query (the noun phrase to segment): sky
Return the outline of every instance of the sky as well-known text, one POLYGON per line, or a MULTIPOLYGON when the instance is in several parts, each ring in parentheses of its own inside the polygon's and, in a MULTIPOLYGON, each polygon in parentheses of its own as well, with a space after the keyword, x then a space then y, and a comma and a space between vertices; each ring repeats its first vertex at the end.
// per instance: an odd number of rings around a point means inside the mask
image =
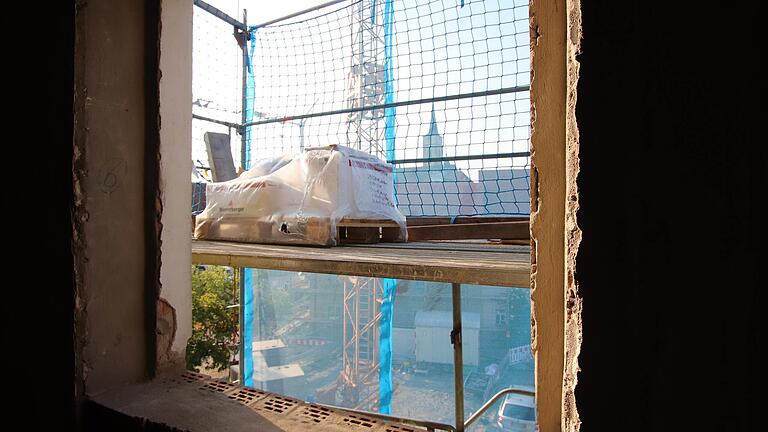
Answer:
POLYGON ((278 18, 306 9, 313 7, 325 2, 327 0, 286 0, 282 1, 260 0, 207 0, 208 3, 242 22, 244 8, 248 11, 248 21, 250 25, 266 22, 278 18))
MULTIPOLYGON (((393 57, 395 100, 401 101, 479 91, 528 84, 530 67, 528 49, 527 0, 466 1, 466 7, 451 6, 451 1, 395 0, 395 29, 393 57)), ((256 31, 256 57, 264 61, 254 66, 256 81, 255 109, 268 118, 345 108, 352 41, 348 10, 343 3, 326 8, 304 23, 288 25, 278 24, 256 31)), ((434 104, 439 131, 443 134, 446 156, 526 151, 528 147, 530 114, 528 96, 527 92, 434 104)), ((240 122, 242 54, 233 39, 231 27, 195 7, 195 23, 193 96, 195 113, 236 123, 240 122)), ((255 158, 297 151, 303 131, 305 146, 346 143, 348 139, 346 117, 339 115, 253 127, 255 158)), ((395 148, 397 159, 421 157, 422 136, 428 131, 432 104, 397 107, 395 148)), ((256 0, 209 0, 210 4, 241 20, 242 8, 248 9, 248 24, 264 22, 320 4, 323 0, 260 1, 256 0)), ((521 167, 528 163, 521 157, 513 162, 509 159, 454 162, 475 179, 479 169, 521 167)), ((228 128, 197 121, 193 126, 193 159, 207 163, 202 135, 206 130, 226 133, 228 128)), ((233 145, 235 163, 239 164, 239 145, 233 145)), ((239 142, 239 136, 232 131, 233 143, 239 142)))

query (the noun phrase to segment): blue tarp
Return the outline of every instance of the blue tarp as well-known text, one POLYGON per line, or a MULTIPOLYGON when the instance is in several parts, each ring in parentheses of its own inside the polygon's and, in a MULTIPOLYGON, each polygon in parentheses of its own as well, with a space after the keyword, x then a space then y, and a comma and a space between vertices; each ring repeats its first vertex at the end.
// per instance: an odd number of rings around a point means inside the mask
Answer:
MULTIPOLYGON (((241 332, 243 354, 242 377, 241 384, 248 386, 253 386, 253 365, 252 342, 253 316, 253 296, 252 269, 246 268, 243 272, 243 282, 242 287, 243 291, 243 320, 241 332)), ((246 97, 243 103, 246 123, 253 121, 255 92, 255 80, 252 66, 256 36, 256 27, 251 27, 249 33, 249 37, 246 48, 248 52, 246 59, 247 76, 246 81, 246 97)), ((251 164, 251 154, 250 150, 251 138, 251 127, 244 127, 245 145, 245 159, 242 164, 244 169, 249 169, 251 164)))
MULTIPOLYGON (((383 279, 382 317, 380 324, 380 389, 379 412, 385 414, 391 414, 392 384, 392 323, 394 302, 396 286, 396 279, 383 279)), ((392 0, 384 0, 384 80, 385 104, 394 103, 392 55, 393 18, 394 12, 392 0)), ((395 160, 395 107, 385 108, 385 130, 386 160, 395 160)))
MULTIPOLYGON (((392 384, 392 324, 394 300, 396 285, 396 279, 383 279, 382 317, 380 324, 380 395, 379 412, 386 414, 391 414, 392 384)), ((243 354, 242 379, 244 385, 253 386, 252 330, 253 326, 253 288, 252 269, 244 269, 243 294, 243 303, 244 313, 242 333, 243 354)), ((394 10, 392 0, 384 0, 384 28, 385 50, 384 68, 385 90, 385 103, 394 103, 392 55, 392 38, 394 31, 393 24, 394 10)), ((255 91, 255 81, 252 66, 256 36, 256 27, 250 27, 250 34, 247 60, 246 98, 244 102, 245 122, 253 122, 255 91)), ((392 161, 395 157, 395 107, 385 108, 385 124, 386 158, 392 161)), ((246 169, 250 168, 251 156, 250 148, 251 138, 251 127, 245 127, 246 154, 247 158, 242 165, 246 169)), ((373 10, 371 21, 375 20, 375 8, 373 10)))
POLYGON ((253 359, 252 348, 253 308, 253 291, 252 276, 253 270, 249 268, 245 268, 243 274, 243 279, 244 301, 242 306, 244 311, 244 315, 242 332, 243 358, 243 377, 242 384, 248 386, 253 386, 253 359))

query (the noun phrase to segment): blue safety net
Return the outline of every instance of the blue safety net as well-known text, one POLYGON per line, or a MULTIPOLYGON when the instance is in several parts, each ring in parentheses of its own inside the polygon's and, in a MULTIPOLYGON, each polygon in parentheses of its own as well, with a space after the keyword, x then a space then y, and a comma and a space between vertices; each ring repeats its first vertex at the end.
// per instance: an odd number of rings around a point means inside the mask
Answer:
POLYGON ((252 154, 257 159, 298 152, 307 147, 341 144, 369 151, 394 165, 397 206, 408 217, 499 216, 524 216, 530 213, 530 165, 529 148, 530 126, 530 54, 527 0, 491 1, 399 0, 360 0, 325 7, 258 29, 258 45, 254 47, 252 68, 255 79, 255 96, 251 138, 252 154))
MULTIPOLYGON (((530 133, 530 50, 527 0, 492 1, 394 0, 357 0, 323 7, 267 26, 249 28, 245 59, 232 37, 232 25, 223 22, 211 24, 211 32, 196 32, 196 61, 193 112, 193 162, 204 175, 208 166, 201 133, 211 131, 231 134, 234 160, 247 170, 258 159, 302 151, 306 147, 342 144, 370 151, 394 166, 395 201, 403 214, 412 217, 523 216, 530 212, 530 159, 528 148, 530 133), (245 89, 242 78, 243 66, 246 70, 245 89), (235 133, 242 133, 242 146, 235 133)), ((398 381, 404 361, 396 356, 403 350, 396 332, 403 330, 393 311, 397 290, 399 317, 409 314, 408 282, 383 278, 376 294, 381 310, 381 320, 373 327, 379 334, 368 347, 378 347, 378 382, 378 400, 362 408, 401 415, 403 382, 398 381), (394 383, 401 389, 393 395, 394 383)), ((260 273, 245 268, 243 275, 241 346, 243 351, 242 384, 256 386, 260 380, 252 346, 253 338, 258 337, 261 315, 259 308, 260 273)), ((193 213, 204 207, 204 182, 193 189, 193 213)), ((365 385, 376 395, 376 372, 366 375, 365 385)), ((496 311, 496 326, 503 325, 504 312, 496 311)), ((202 20, 218 20, 208 14, 202 20)), ((299 340, 315 340, 303 334, 299 340)), ((297 312, 296 320, 306 320, 297 312)))

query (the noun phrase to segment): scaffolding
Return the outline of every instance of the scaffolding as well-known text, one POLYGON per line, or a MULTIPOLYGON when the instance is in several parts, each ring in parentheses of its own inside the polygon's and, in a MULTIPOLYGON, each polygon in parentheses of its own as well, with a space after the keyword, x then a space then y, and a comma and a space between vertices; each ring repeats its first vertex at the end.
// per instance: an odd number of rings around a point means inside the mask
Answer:
MULTIPOLYGON (((376 9, 384 7, 385 2, 373 0, 360 0, 350 10, 352 49, 351 62, 348 76, 347 107, 356 110, 347 114, 347 142, 349 146, 387 160, 385 140, 384 108, 374 108, 385 104, 385 61, 384 21, 375 19, 384 15, 376 9)), ((344 278, 344 306, 343 323, 344 329, 342 370, 340 376, 340 393, 343 405, 375 412, 379 411, 380 362, 379 358, 381 307, 383 300, 383 285, 379 278, 356 278, 344 278)))
MULTIPOLYGON (((214 17, 217 37, 227 41, 226 60, 220 62, 232 82, 226 91, 228 104, 216 103, 213 96, 195 95, 194 127, 213 128, 230 136, 236 163, 246 170, 252 159, 299 151, 316 145, 343 144, 373 154, 395 166, 395 195, 402 212, 409 216, 457 216, 526 215, 530 211, 529 80, 528 35, 527 2, 460 2, 397 0, 335 0, 280 18, 249 27, 244 10, 242 22, 199 0, 194 0, 198 13, 214 17), (387 28, 388 13, 399 25, 387 28), (392 71, 405 72, 396 81, 392 71)), ((378 412, 381 367, 381 321, 392 295, 385 279, 345 276, 343 300, 343 342, 342 365, 336 393, 337 404, 378 412)), ((250 357, 249 311, 241 307, 242 346, 240 364, 250 357)), ((205 201, 200 186, 193 188, 193 215, 205 201)), ((209 167, 203 157, 192 158, 203 175, 209 167)), ((218 79, 219 72, 214 72, 200 79, 218 79)), ((241 305, 245 303, 245 287, 241 284, 241 305)), ((251 281, 251 277, 243 273, 241 281, 251 281)))
POLYGON ((348 146, 361 150, 385 160, 387 155, 384 143, 384 108, 374 108, 383 105, 385 100, 383 23, 376 21, 377 7, 381 8, 384 2, 372 0, 360 0, 350 10, 352 46, 351 64, 348 76, 347 99, 347 108, 356 110, 347 114, 347 140, 348 146))
POLYGON ((343 284, 344 288, 343 337, 342 369, 339 379, 340 384, 337 396, 341 405, 378 413, 379 383, 379 323, 381 319, 382 287, 380 280, 376 278, 345 277, 343 284))

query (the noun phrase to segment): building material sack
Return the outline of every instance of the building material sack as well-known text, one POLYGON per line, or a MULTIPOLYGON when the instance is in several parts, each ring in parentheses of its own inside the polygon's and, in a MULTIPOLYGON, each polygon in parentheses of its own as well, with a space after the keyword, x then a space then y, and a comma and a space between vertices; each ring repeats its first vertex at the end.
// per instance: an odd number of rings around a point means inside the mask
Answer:
POLYGON ((396 222, 400 232, 395 241, 407 241, 406 219, 395 205, 392 166, 369 154, 346 147, 333 145, 325 147, 311 148, 294 157, 286 156, 258 161, 253 168, 241 174, 238 178, 226 182, 206 184, 206 207, 196 218, 195 235, 197 239, 242 241, 243 242, 332 246, 338 244, 337 225, 341 219, 383 219, 396 222))

